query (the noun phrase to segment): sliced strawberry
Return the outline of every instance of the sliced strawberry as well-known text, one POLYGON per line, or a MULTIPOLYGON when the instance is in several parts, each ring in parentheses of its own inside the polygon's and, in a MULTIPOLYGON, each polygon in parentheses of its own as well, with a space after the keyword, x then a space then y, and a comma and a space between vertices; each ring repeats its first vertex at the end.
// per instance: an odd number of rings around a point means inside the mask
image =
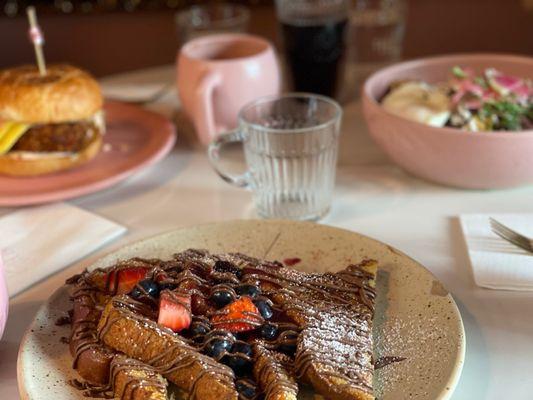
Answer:
POLYGON ((160 293, 160 300, 158 322, 159 324, 169 328, 175 332, 178 332, 189 327, 192 319, 191 312, 191 299, 190 295, 165 290, 160 293))
POLYGON ((125 294, 130 292, 134 288, 137 283, 145 278, 147 273, 148 269, 143 267, 133 267, 131 268, 125 268, 111 271, 107 277, 107 289, 110 293, 115 294, 125 294))
POLYGON ((218 329, 226 330, 232 332, 240 332, 249 331, 255 329, 262 324, 263 320, 257 308, 250 297, 244 296, 229 304, 214 314, 211 319, 212 326, 218 329))
POLYGON ((169 278, 166 272, 164 271, 159 271, 155 273, 154 280, 158 283, 164 282, 165 281, 169 279, 169 278))

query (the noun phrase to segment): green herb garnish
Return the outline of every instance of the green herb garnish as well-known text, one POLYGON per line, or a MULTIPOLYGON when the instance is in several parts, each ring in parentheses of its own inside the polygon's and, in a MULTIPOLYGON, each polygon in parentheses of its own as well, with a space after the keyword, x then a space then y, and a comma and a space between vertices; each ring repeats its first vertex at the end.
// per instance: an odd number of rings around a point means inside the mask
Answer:
POLYGON ((454 76, 458 78, 463 79, 467 77, 467 75, 463 69, 459 66, 455 66, 452 68, 452 72, 454 76))
POLYGON ((533 122, 533 103, 531 103, 530 102, 529 107, 526 113, 526 117, 533 122))
POLYGON ((487 89, 488 87, 486 80, 482 77, 479 76, 474 78, 474 82, 478 85, 482 87, 483 89, 487 89))
POLYGON ((494 117, 495 115, 496 119, 492 129, 499 130, 517 131, 522 129, 522 121, 524 117, 529 118, 533 117, 533 110, 529 107, 525 107, 521 105, 507 101, 500 101, 496 102, 485 103, 479 111, 479 117, 482 119, 489 119, 494 117))

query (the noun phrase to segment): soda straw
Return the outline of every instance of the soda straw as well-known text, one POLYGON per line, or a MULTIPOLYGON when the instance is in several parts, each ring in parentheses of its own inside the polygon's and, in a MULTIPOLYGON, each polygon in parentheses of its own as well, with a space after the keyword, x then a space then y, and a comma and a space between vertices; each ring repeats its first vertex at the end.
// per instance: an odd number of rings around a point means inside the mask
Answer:
POLYGON ((42 47, 44 43, 44 37, 40 28, 37 22, 35 7, 31 6, 26 9, 30 25, 29 34, 30 39, 34 46, 35 53, 38 67, 41 76, 46 75, 46 66, 42 47))

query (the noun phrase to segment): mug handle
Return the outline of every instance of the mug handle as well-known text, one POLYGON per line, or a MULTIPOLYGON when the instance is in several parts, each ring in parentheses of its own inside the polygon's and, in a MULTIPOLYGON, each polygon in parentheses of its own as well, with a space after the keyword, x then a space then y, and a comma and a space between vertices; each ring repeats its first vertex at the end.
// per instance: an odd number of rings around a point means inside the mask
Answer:
POLYGON ((194 103, 195 112, 193 117, 196 129, 200 139, 204 145, 209 144, 216 134, 216 130, 213 103, 213 94, 215 89, 219 84, 221 80, 219 74, 212 72, 207 72, 201 79, 195 91, 195 105, 194 103))
POLYGON ((236 129, 227 133, 222 134, 209 144, 208 151, 208 155, 210 163, 217 173, 224 181, 241 188, 251 188, 251 176, 249 170, 240 175, 230 175, 221 170, 219 166, 220 155, 220 151, 223 146, 230 143, 243 142, 244 136, 240 130, 236 129))

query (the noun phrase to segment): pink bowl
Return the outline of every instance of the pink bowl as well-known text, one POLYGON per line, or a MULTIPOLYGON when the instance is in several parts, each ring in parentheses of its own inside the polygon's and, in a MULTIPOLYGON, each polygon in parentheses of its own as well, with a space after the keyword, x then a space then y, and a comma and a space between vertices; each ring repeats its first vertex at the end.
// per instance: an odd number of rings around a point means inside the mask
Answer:
POLYGON ((452 128, 441 128, 428 126, 393 115, 380 106, 379 101, 392 81, 410 78, 424 80, 430 82, 446 81, 453 66, 458 65, 471 67, 480 72, 487 67, 493 67, 509 74, 533 79, 533 58, 509 55, 487 54, 441 56, 404 62, 380 70, 367 79, 363 88, 362 98, 365 118, 371 134, 377 143, 395 163, 414 175, 439 183, 463 188, 482 189, 506 188, 529 184, 533 184, 533 130, 517 132, 467 132, 452 128))

